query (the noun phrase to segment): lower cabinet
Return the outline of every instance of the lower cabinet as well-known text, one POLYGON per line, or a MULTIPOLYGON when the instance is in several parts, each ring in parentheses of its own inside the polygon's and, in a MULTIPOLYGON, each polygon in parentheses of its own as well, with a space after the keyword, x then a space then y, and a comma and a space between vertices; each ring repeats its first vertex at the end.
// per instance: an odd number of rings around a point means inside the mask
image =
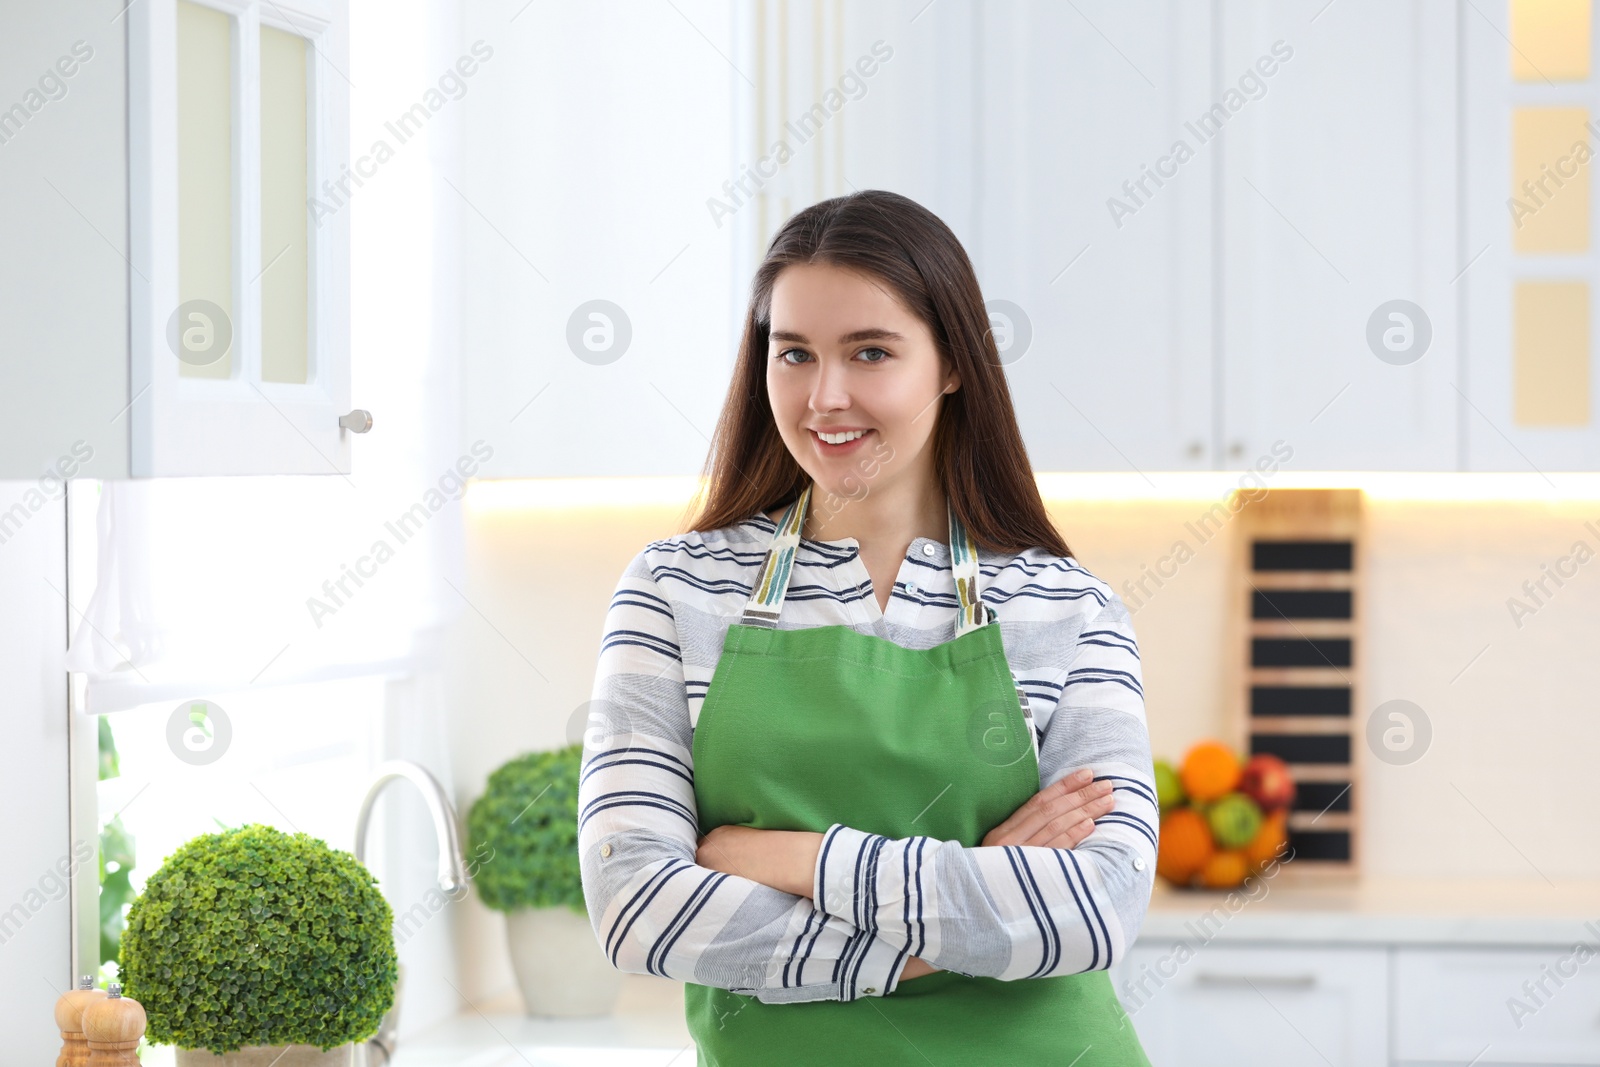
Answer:
POLYGON ((1153 1064, 1193 1067, 1240 1067, 1257 1064, 1275 1067, 1368 1067, 1388 1063, 1388 951, 1381 947, 1331 947, 1204 945, 1199 947, 1139 943, 1112 972, 1113 983, 1153 1064))
POLYGON ((1319 1067, 1444 1067, 1448 1065, 1550 1067, 1600 1064, 1600 950, 1590 945, 1460 947, 1399 944, 1337 946, 1284 943, 1164 944, 1142 940, 1112 972, 1114 986, 1153 1063, 1173 1067, 1292 1067, 1303 1064, 1319 1067))
POLYGON ((1492 1067, 1503 1064, 1548 1065, 1600 1064, 1600 952, 1588 945, 1541 948, 1397 948, 1394 953, 1395 1062, 1402 1065, 1463 1064, 1492 1067))

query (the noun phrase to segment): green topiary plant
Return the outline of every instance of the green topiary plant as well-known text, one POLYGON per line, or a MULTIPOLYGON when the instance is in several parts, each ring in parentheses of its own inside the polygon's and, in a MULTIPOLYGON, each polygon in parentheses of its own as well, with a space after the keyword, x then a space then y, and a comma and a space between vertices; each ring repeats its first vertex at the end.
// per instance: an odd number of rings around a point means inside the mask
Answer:
POLYGON ((577 839, 577 792, 583 745, 574 744, 555 751, 528 753, 508 761, 489 775, 486 790, 473 804, 468 815, 468 834, 477 847, 488 845, 493 851, 476 873, 473 881, 482 900, 489 908, 507 912, 525 908, 565 906, 581 914, 587 914, 582 888, 577 839))
POLYGON ((394 1001, 397 972, 391 909, 368 870, 352 856, 303 833, 286 834, 268 826, 254 824, 194 838, 176 850, 150 878, 129 912, 120 947, 120 974, 126 995, 141 1002, 147 1014, 150 1041, 220 1053, 252 1045, 308 1044, 324 1049, 371 1037, 394 1001))

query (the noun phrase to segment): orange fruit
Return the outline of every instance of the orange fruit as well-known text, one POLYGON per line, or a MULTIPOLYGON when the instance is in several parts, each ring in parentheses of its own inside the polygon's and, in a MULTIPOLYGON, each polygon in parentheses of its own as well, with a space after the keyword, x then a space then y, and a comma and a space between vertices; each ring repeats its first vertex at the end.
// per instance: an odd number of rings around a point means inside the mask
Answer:
POLYGON ((1193 808, 1181 808, 1162 818, 1159 826, 1157 873, 1175 885, 1186 886, 1213 854, 1215 847, 1211 832, 1204 816, 1193 808))
POLYGON ((1246 857, 1252 870, 1258 870, 1278 856, 1280 849, 1287 843, 1287 810, 1279 810, 1266 815, 1258 832, 1244 849, 1246 857))
POLYGON ((1249 865, 1243 849, 1219 850, 1211 856, 1200 870, 1199 879, 1202 885, 1209 888, 1232 888, 1241 884, 1249 872, 1249 865))
POLYGON ((1234 790, 1241 774, 1241 764, 1231 749, 1217 741, 1207 740, 1195 744, 1185 756, 1180 773, 1182 785, 1190 798, 1201 801, 1213 801, 1234 790))

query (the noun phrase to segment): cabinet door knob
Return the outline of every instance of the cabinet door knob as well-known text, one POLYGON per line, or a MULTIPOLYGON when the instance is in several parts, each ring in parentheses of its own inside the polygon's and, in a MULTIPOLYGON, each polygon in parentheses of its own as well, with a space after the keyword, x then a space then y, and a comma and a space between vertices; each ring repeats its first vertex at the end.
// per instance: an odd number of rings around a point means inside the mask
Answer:
POLYGON ((1243 455, 1245 450, 1243 442, 1236 441, 1231 443, 1228 450, 1230 457, 1237 458, 1243 455))
POLYGON ((1191 458, 1198 458, 1202 456, 1203 452, 1203 445, 1201 441, 1196 440, 1190 442, 1187 447, 1187 455, 1191 458))
POLYGON ((355 409, 338 419, 338 425, 343 429, 359 434, 368 432, 371 428, 373 420, 370 412, 362 409, 355 409))

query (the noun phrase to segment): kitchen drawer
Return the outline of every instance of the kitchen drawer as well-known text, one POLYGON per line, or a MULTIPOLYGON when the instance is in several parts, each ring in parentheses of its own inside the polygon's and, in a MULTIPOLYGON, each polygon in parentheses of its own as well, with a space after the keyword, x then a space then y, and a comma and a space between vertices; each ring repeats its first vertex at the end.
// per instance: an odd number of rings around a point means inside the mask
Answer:
POLYGON ((1173 945, 1139 943, 1112 972, 1113 983, 1152 1062, 1197 1067, 1238 1067, 1245 1064, 1270 1064, 1274 1067, 1370 1067, 1387 1062, 1388 959, 1384 948, 1298 947, 1205 944, 1181 954, 1173 945))
POLYGON ((1503 1063, 1563 1065, 1600 1063, 1600 953, 1579 954, 1571 947, 1542 949, 1499 949, 1399 948, 1395 950, 1395 1052, 1398 1061, 1474 1063, 1481 1067, 1503 1063), (1513 1015, 1513 998, 1529 1009, 1513 1015))

